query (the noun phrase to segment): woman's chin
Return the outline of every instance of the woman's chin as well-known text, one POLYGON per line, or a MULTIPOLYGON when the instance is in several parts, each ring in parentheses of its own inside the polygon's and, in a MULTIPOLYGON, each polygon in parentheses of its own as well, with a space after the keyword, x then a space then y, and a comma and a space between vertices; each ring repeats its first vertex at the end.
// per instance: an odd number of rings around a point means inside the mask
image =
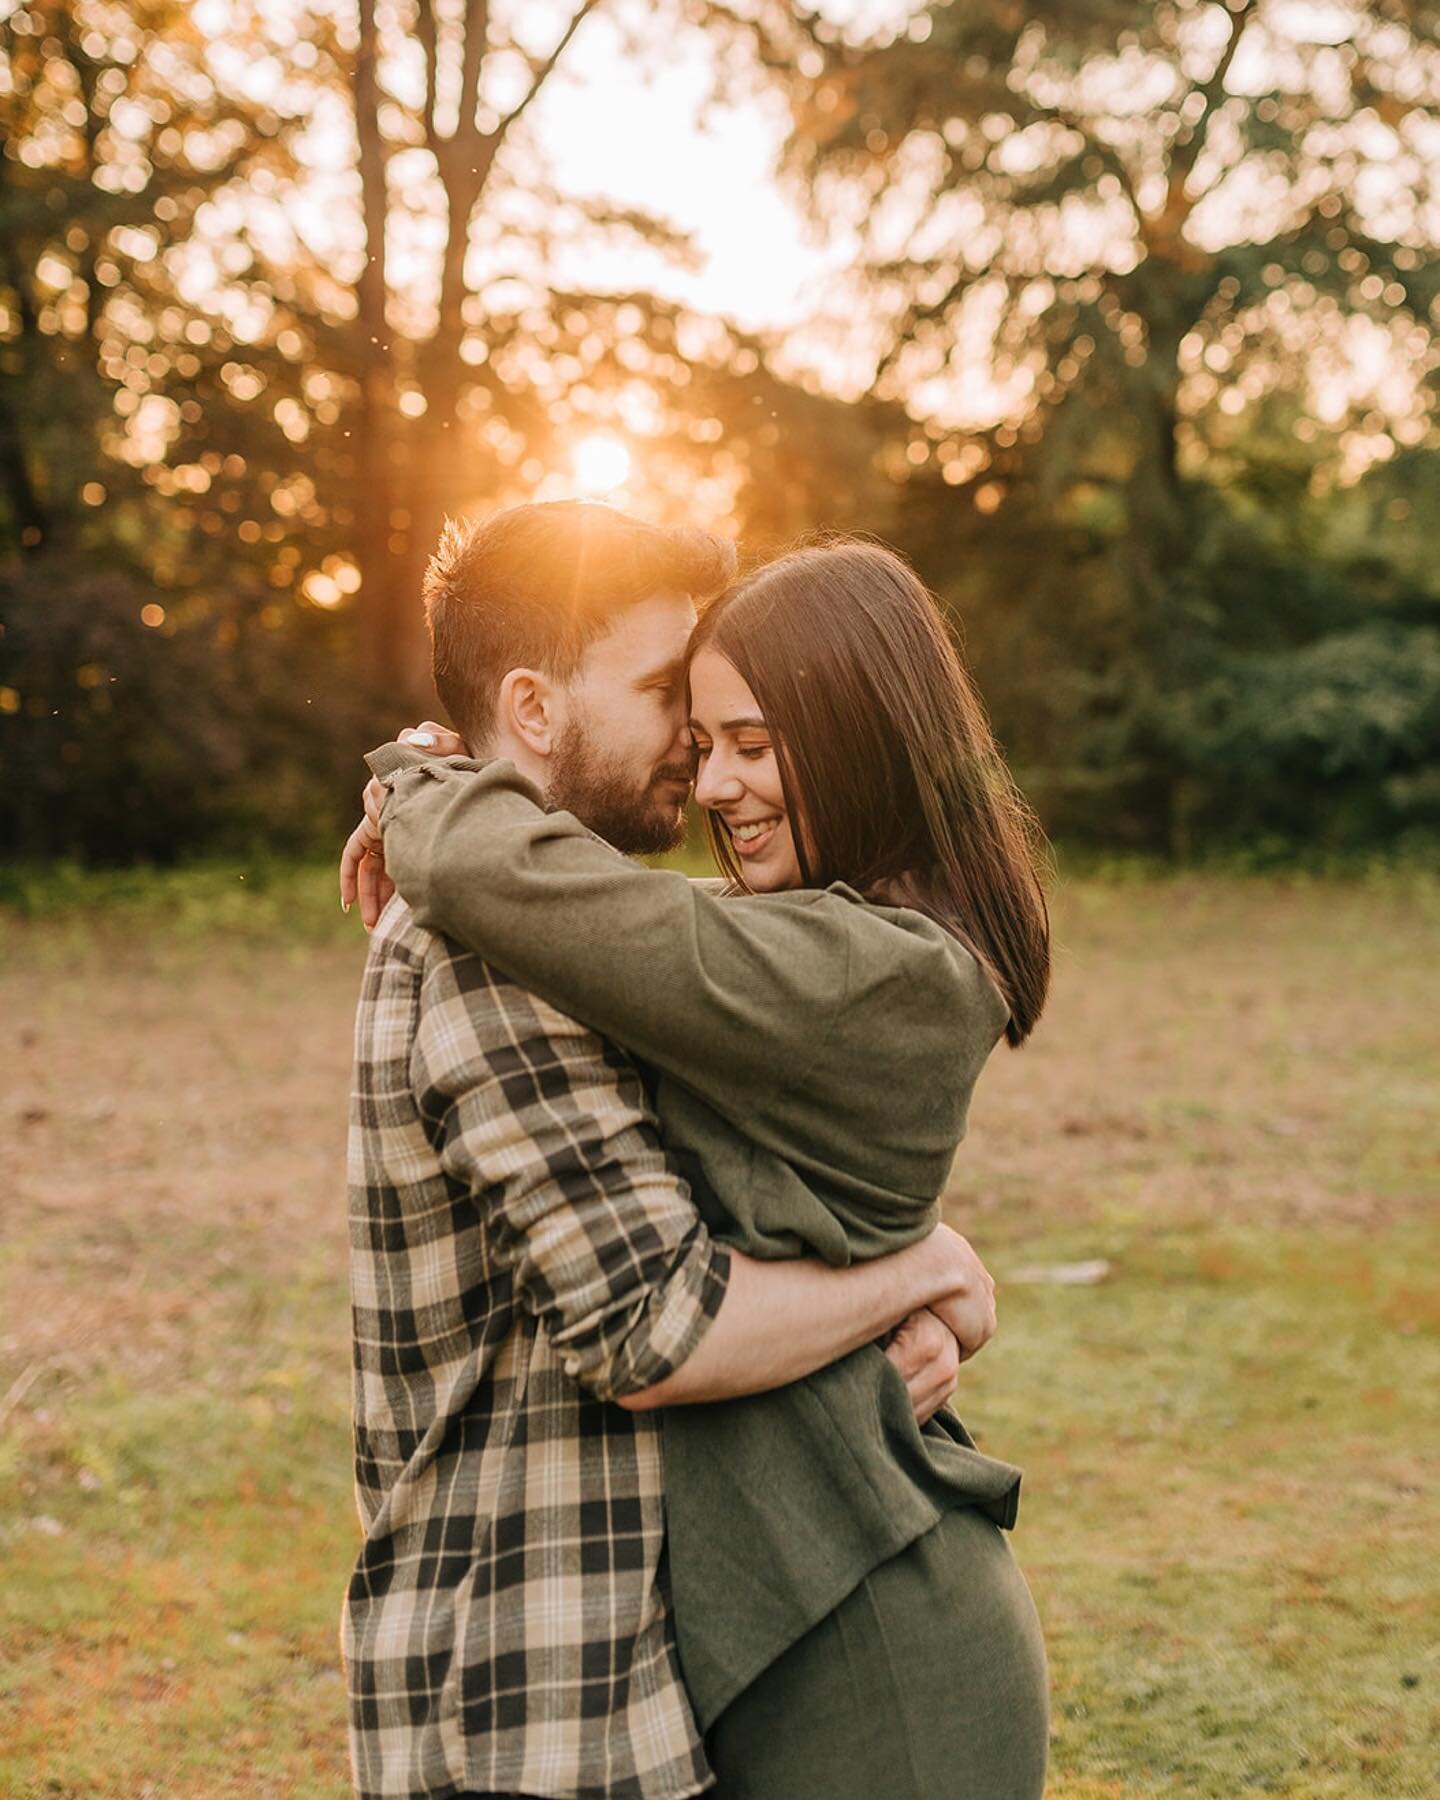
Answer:
POLYGON ((802 886, 802 877, 787 821, 782 819, 775 830, 757 841, 753 849, 746 847, 729 835, 728 848, 747 890, 756 894, 784 891, 802 886))
POLYGON ((785 891, 799 887, 801 883, 800 870, 792 857, 763 857, 741 863, 741 871, 747 887, 752 893, 768 893, 785 891))

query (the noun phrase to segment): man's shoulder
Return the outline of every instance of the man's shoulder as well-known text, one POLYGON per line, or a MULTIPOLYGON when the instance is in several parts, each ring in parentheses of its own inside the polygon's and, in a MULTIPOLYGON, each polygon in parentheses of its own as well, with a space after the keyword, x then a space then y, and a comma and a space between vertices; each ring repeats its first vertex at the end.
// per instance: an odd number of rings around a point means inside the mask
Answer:
POLYGON ((408 971, 417 982, 438 976, 442 985, 449 983, 471 989, 491 985, 517 986, 478 955, 451 939, 419 923, 408 905, 398 892, 392 896, 370 936, 367 970, 408 971))
POLYGON ((370 935, 369 961, 397 960, 419 965, 423 963, 439 940, 438 935, 418 923, 409 905, 397 891, 392 895, 370 935))
POLYGON ((472 1030, 478 1026, 486 1039, 496 1031, 509 1043, 518 1031, 525 1038, 547 1037, 557 1042, 583 1040, 595 1046, 604 1045, 608 1061, 628 1061, 595 1033, 495 967, 480 954, 417 922, 407 903, 396 893, 387 905, 371 936, 365 987, 373 993, 381 984, 392 987, 397 976, 416 992, 419 1015, 465 1013, 472 1030))
POLYGON ((476 1005, 504 990, 522 991, 477 954, 418 922, 409 906, 397 891, 388 902, 370 937, 362 994, 382 991, 417 990, 422 1008, 434 1005, 452 997, 469 996, 476 1005))

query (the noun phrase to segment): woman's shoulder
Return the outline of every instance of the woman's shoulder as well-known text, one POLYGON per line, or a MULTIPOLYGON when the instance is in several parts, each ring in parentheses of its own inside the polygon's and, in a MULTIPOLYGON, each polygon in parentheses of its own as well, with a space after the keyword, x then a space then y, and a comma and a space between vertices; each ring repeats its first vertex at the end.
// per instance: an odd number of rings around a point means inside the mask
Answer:
POLYGON ((842 881, 823 889, 808 889, 752 898, 762 901, 810 907, 847 946, 849 965, 848 998, 853 1001, 869 991, 895 999, 898 985, 913 989, 913 1002, 927 1013, 945 1015, 958 1009, 975 1022, 982 1036, 1003 1031, 1010 1009, 994 983, 960 935, 915 906, 890 904, 870 898, 842 881))

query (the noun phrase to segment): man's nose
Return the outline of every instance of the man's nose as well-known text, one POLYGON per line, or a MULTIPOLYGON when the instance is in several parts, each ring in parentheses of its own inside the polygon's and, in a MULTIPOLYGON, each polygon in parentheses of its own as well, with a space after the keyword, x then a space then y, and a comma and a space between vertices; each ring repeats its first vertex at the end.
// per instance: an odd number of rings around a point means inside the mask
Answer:
POLYGON ((689 769, 693 780, 696 761, 696 754, 693 741, 687 725, 683 720, 677 727, 662 762, 673 767, 684 767, 689 769))
POLYGON ((672 731, 669 753, 672 756, 682 756, 689 753, 692 740, 683 692, 675 697, 669 709, 672 731))

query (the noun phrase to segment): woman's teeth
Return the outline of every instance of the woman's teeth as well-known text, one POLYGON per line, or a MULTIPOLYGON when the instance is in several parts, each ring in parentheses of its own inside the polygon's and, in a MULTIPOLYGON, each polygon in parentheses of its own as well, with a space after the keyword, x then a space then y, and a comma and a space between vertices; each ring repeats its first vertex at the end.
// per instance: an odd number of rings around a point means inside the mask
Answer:
POLYGON ((780 822, 778 816, 766 820, 746 823, 732 828, 732 837, 737 842, 748 843, 771 831, 780 822))

